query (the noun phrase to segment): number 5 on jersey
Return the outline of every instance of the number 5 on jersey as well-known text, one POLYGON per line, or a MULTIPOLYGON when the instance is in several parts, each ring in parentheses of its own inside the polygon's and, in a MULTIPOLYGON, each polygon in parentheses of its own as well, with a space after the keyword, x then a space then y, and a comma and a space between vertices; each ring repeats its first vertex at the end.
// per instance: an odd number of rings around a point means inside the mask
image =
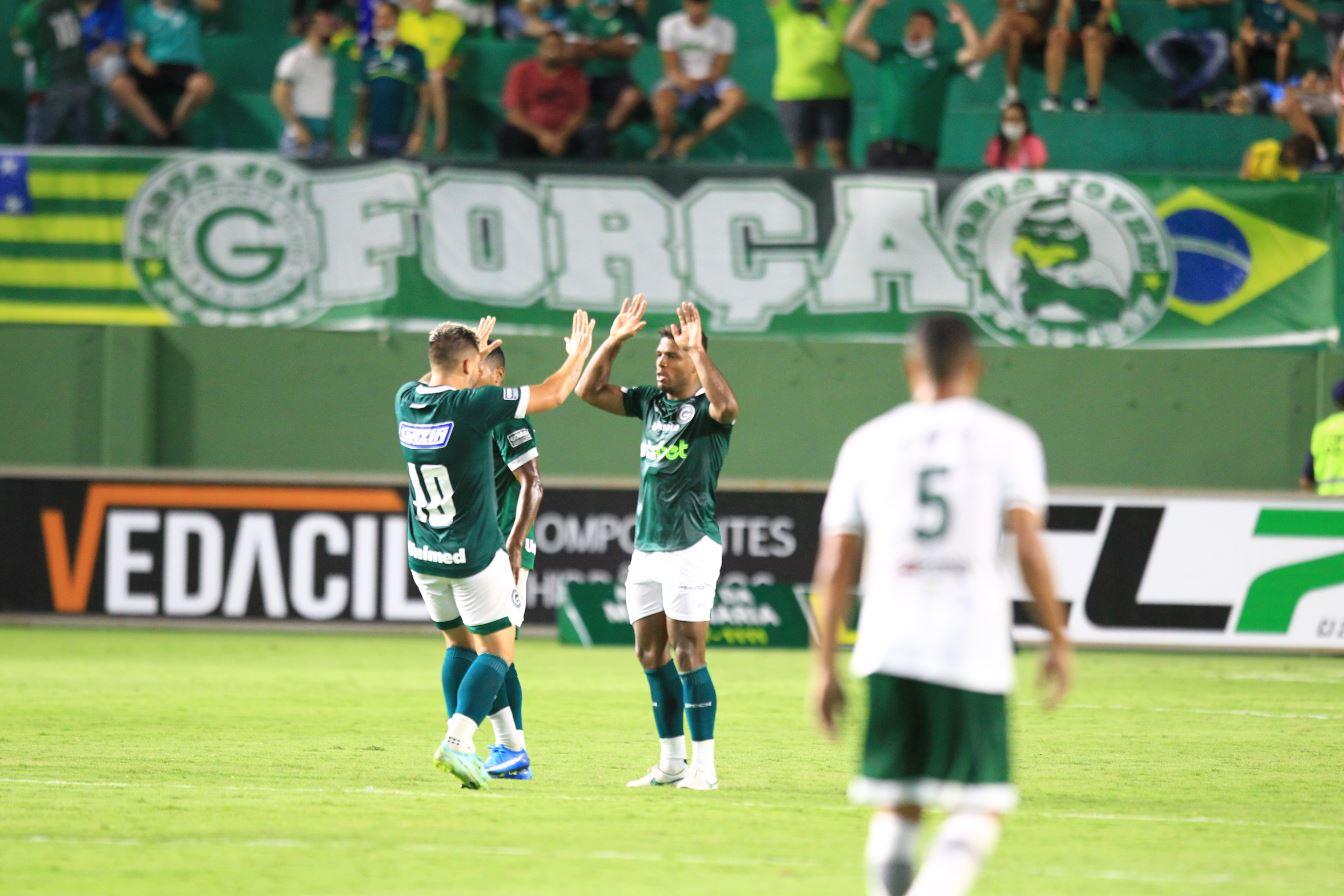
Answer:
POLYGON ((948 473, 947 467, 928 467, 920 470, 918 490, 920 509, 926 523, 930 514, 936 514, 936 522, 932 525, 918 525, 915 530, 916 537, 922 541, 932 541, 945 535, 950 523, 950 506, 945 496, 938 491, 939 484, 937 480, 948 473))
POLYGON ((435 528, 445 528, 451 525, 455 517, 456 509, 453 500, 453 489, 446 466, 436 464, 417 465, 408 462, 408 467, 416 516, 419 521, 435 528))

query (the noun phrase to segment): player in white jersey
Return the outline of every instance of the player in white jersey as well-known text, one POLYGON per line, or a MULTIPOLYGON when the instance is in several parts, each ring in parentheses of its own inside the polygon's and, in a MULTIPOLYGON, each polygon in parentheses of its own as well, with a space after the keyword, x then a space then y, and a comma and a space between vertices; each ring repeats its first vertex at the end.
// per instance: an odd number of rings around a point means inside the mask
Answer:
POLYGON ((1047 702, 1053 706, 1068 689, 1072 659, 1041 533, 1048 499, 1041 443, 1031 427, 975 398, 982 368, 969 327, 960 317, 938 316, 922 320, 904 361, 913 400, 857 428, 842 447, 822 515, 822 537, 813 586, 821 602, 821 626, 813 701, 824 729, 833 734, 845 698, 834 668, 838 627, 856 583, 863 598, 851 669, 869 682, 869 713, 860 774, 850 786, 851 800, 875 806, 865 855, 872 896, 963 896, 999 838, 1001 815, 1016 806, 1017 794, 1009 779, 1006 698, 1013 686, 1010 601, 1000 562, 1005 533, 1015 537, 1016 558, 1040 622, 1051 638, 1042 673, 1052 686, 1047 702), (935 805, 949 810, 916 876, 914 856, 923 808, 935 805))

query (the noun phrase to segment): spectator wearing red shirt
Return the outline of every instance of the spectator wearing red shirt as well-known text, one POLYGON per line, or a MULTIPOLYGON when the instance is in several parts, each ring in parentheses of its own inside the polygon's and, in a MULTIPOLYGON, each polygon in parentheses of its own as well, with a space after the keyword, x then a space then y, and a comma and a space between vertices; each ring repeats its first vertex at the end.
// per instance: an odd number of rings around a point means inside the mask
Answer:
POLYGON ((568 62, 565 40, 559 32, 549 31, 540 39, 536 58, 518 62, 509 70, 503 95, 506 120, 497 133, 497 147, 500 158, 579 157, 589 159, 605 158, 607 146, 601 125, 585 125, 589 107, 589 93, 587 81, 580 68, 568 62))
POLYGON ((1001 113, 998 133, 991 137, 985 149, 984 162, 988 168, 1012 171, 1035 170, 1044 167, 1049 157, 1044 141, 1033 132, 1026 106, 1020 102, 1011 102, 1001 113))

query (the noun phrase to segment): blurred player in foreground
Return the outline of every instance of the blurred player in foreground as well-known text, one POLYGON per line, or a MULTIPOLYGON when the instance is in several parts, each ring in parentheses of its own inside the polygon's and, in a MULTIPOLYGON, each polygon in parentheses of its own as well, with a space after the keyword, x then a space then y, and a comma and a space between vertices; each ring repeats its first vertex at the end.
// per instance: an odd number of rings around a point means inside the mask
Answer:
POLYGON ((429 342, 430 373, 398 389, 395 405, 399 441, 409 471, 411 488, 408 506, 408 550, 410 570, 434 621, 448 642, 441 677, 448 718, 447 734, 433 756, 436 766, 455 775, 467 788, 478 789, 488 785, 488 775, 472 744, 476 729, 491 710, 514 657, 515 627, 521 623, 523 610, 499 525, 494 486, 494 429, 501 424, 559 407, 573 390, 591 348, 593 324, 582 309, 574 313, 571 334, 565 341, 567 357, 559 369, 539 385, 514 388, 481 385, 483 361, 501 345, 490 340, 495 318, 485 318, 476 330, 446 322, 430 333, 429 342), (475 652, 469 663, 459 663, 461 652, 475 652))
MULTIPOLYGON (((528 604, 527 591, 528 575, 535 566, 535 523, 543 493, 539 471, 536 432, 527 417, 498 424, 491 435, 495 445, 494 482, 499 524, 516 589, 524 612, 528 604)), ((531 764, 524 739, 521 684, 515 663, 509 666, 504 682, 489 715, 496 738, 484 763, 490 777, 524 780, 532 779, 531 764)), ((506 359, 503 347, 498 347, 484 359, 481 385, 503 387, 506 376, 506 359)), ((476 654, 466 648, 449 648, 454 654, 454 677, 466 671, 476 654)))
POLYGON ((857 582, 863 597, 852 671, 869 679, 869 710, 860 774, 850 786, 851 800, 875 806, 866 851, 869 893, 875 896, 959 896, 968 892, 1000 836, 1001 815, 1015 807, 1018 794, 1009 779, 1006 696, 1013 686, 1010 601, 999 571, 998 554, 1004 532, 1016 537, 1016 559, 1050 643, 1041 672, 1051 685, 1048 702, 1053 707, 1068 689, 1072 660, 1041 534, 1047 496, 1043 452, 1037 435, 1024 423, 975 398, 983 368, 967 323, 954 316, 924 318, 906 355, 905 370, 915 402, 906 403, 859 427, 842 446, 824 508, 814 587, 821 602, 820 639, 814 678, 814 704, 824 730, 833 735, 845 698, 835 670, 837 632, 857 582), (931 843, 917 877, 914 861, 922 810, 937 805, 951 812, 931 843))
POLYGON ((716 485, 739 409, 735 394, 709 356, 698 310, 688 302, 678 308, 678 323, 663 329, 655 353, 655 386, 615 387, 609 383, 613 362, 622 345, 644 328, 647 303, 642 294, 625 300, 608 336, 579 381, 578 393, 585 402, 613 414, 638 418, 643 422, 635 545, 626 581, 627 612, 634 629, 637 656, 644 669, 652 695, 655 723, 661 747, 659 762, 628 786, 638 787, 674 784, 683 789, 714 790, 718 785, 714 759, 714 725, 718 698, 704 656, 722 557, 722 540, 715 514, 716 485), (688 768, 682 713, 690 724, 694 753, 688 768))

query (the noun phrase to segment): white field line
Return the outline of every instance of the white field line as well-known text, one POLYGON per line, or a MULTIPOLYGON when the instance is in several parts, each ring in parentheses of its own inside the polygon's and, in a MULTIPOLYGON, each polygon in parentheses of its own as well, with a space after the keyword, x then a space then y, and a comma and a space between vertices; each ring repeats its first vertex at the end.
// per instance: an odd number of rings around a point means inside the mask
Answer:
POLYGON ((17 836, 0 836, 0 840, 35 845, 133 847, 219 847, 274 850, 293 849, 333 849, 343 851, 367 851, 373 849, 385 849, 401 851, 465 853, 489 856, 649 863, 674 863, 734 867, 778 867, 782 868, 825 867, 822 863, 801 859, 780 859, 733 856, 685 855, 650 852, 552 850, 474 845, 457 840, 438 842, 407 842, 381 843, 353 840, 324 839, 196 837, 139 838, 21 835, 17 836))
MULTIPOLYGON (((1066 701, 1060 708, 1093 711, 1144 712, 1163 714, 1187 714, 1217 716, 1260 718, 1282 720, 1303 720, 1336 721, 1344 720, 1344 715, 1337 714, 1308 712, 1294 713, 1272 712, 1248 709, 1199 707, 1173 707, 1121 704, 1086 704, 1066 701)), ((1022 707, 1029 707, 1039 705, 1033 700, 1018 700, 1015 705, 1022 707)))
MULTIPOLYGON (((424 799, 468 798, 518 799, 522 793, 476 793, 463 796, 456 790, 430 788, 415 790, 380 788, 371 786, 343 788, 299 787, 286 788, 257 785, 219 785, 167 782, 80 781, 76 780, 0 777, 0 784, 74 788, 94 788, 152 790, 156 789, 290 794, 393 796, 424 799)), ((1344 823, 1295 822, 1196 816, 1031 810, 1015 810, 1010 817, 1033 817, 1046 819, 1127 823, 1149 823, 1344 832, 1344 823)), ((543 799, 573 802, 630 802, 640 797, 630 794, 565 794, 545 793, 543 799)), ((747 800, 726 800, 717 795, 711 798, 717 806, 797 812, 797 805, 747 800)), ((865 808, 838 802, 832 803, 816 803, 808 811, 826 811, 857 814, 867 812, 865 808)))
POLYGON ((1114 869, 1098 869, 1086 871, 1067 871, 1060 869, 1035 869, 1024 871, 1028 875, 1062 880, 1079 878, 1130 883, 1140 883, 1217 886, 1234 882, 1235 878, 1228 874, 1204 875, 1193 875, 1171 874, 1156 872, 1143 872, 1114 869))
POLYGON ((1216 681, 1247 682, 1297 683, 1310 684, 1339 684, 1344 685, 1344 674, 1337 675, 1294 673, 1266 673, 1258 674, 1236 673, 1212 673, 1208 673, 1205 677, 1216 681))

